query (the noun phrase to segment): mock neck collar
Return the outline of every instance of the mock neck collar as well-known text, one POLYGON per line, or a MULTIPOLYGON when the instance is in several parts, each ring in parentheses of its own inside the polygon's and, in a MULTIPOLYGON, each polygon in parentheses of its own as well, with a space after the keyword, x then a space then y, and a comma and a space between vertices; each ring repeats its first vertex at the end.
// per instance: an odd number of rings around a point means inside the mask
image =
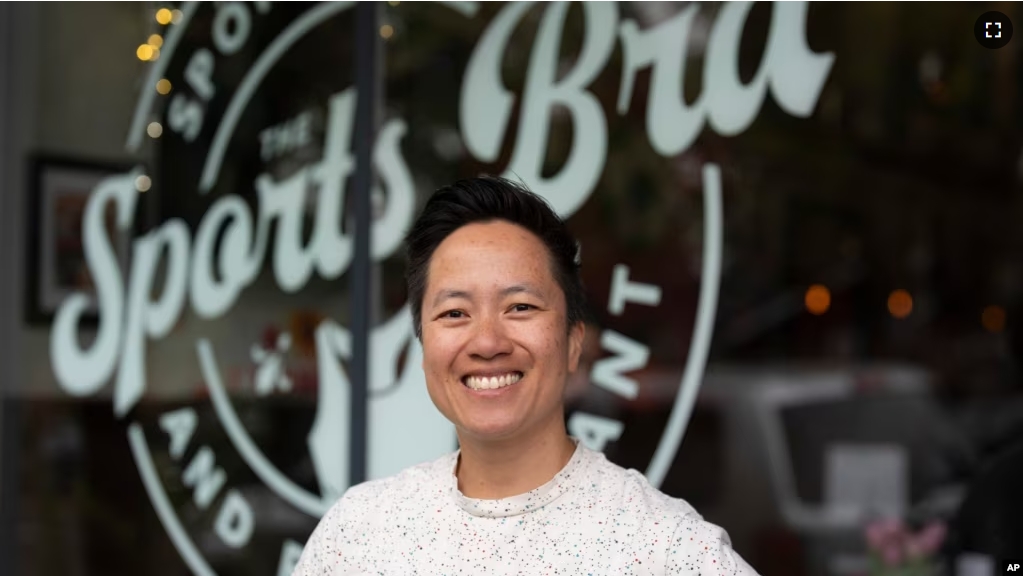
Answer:
POLYGON ((460 450, 454 453, 448 468, 450 491, 456 504, 466 512, 474 516, 496 518, 523 515, 539 509, 557 499, 570 489, 572 481, 582 464, 586 449, 580 441, 571 437, 576 447, 569 461, 550 481, 526 493, 499 499, 476 499, 465 496, 458 487, 458 480, 455 474, 460 456, 460 450))

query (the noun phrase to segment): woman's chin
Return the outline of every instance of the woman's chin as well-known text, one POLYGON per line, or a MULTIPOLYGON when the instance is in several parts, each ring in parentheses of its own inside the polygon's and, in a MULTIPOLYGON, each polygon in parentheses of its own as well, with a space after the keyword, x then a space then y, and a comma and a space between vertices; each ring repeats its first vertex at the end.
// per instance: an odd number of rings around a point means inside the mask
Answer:
POLYGON ((459 427, 459 436, 481 442, 501 441, 515 436, 521 429, 521 423, 514 421, 497 421, 489 420, 478 422, 467 422, 459 427))

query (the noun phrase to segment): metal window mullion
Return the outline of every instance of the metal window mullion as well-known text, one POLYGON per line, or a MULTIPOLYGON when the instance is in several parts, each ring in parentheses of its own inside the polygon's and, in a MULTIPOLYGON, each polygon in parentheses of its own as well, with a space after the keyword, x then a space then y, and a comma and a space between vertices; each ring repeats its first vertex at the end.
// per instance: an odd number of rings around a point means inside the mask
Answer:
POLYGON ((354 252, 350 280, 351 332, 352 336, 350 442, 350 484, 354 485, 367 480, 368 414, 368 363, 372 302, 372 281, 370 252, 372 165, 372 153, 376 122, 377 55, 378 3, 365 1, 356 3, 355 58, 355 77, 358 97, 356 106, 355 135, 356 166, 353 192, 354 252))

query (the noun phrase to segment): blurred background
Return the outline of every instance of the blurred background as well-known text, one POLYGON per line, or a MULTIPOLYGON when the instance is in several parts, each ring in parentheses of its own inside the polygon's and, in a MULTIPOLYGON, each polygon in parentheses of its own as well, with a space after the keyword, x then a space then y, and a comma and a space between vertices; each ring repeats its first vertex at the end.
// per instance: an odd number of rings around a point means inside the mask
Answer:
POLYGON ((997 559, 1023 555, 1023 374, 1023 116, 1017 112, 1023 67, 1017 38, 998 50, 983 48, 973 34, 979 16, 995 9, 1014 21, 1022 12, 1011 3, 420 3, 0 3, 0 573, 16 575, 154 574, 288 574, 324 507, 353 481, 379 477, 455 449, 454 434, 428 402, 407 317, 401 237, 432 190, 458 178, 490 173, 515 176, 550 200, 580 239, 583 276, 594 312, 582 368, 568 386, 568 429, 727 529, 735 549, 763 575, 995 573, 997 559), (372 203, 369 266, 359 269, 352 201, 361 194, 372 203), (353 378, 353 356, 368 348, 369 378, 353 378), (353 309, 369 308, 369 336, 353 323, 353 309))

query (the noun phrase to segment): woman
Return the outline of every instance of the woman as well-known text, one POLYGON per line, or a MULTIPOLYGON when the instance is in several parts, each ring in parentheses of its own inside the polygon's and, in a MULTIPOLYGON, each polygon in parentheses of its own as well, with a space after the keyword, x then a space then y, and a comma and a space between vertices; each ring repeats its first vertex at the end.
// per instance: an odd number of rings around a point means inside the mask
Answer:
POLYGON ((725 531, 705 521, 692 507, 653 488, 639 472, 621 468, 566 434, 562 396, 569 376, 577 369, 584 335, 585 297, 578 272, 577 245, 564 223, 541 198, 505 179, 486 177, 458 182, 433 194, 408 236, 408 286, 415 328, 423 348, 423 365, 429 394, 437 407, 456 427, 460 451, 389 477, 353 486, 324 517, 308 542, 295 572, 296 576, 361 574, 652 574, 755 575, 755 571, 732 550, 725 531))

